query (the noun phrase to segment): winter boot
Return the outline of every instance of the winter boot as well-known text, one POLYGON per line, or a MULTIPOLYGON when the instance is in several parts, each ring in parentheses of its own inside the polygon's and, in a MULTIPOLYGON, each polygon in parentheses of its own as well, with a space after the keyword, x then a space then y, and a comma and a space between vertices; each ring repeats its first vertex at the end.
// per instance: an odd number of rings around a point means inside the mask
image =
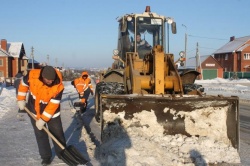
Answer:
POLYGON ((47 159, 43 159, 41 163, 42 165, 43 166, 47 166, 51 164, 51 159, 49 158, 45 158, 47 159))

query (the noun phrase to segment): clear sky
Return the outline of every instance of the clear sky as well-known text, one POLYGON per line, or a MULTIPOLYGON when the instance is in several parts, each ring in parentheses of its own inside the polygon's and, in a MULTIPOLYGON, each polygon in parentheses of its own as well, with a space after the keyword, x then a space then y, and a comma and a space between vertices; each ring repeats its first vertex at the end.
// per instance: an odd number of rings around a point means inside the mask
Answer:
POLYGON ((143 13, 146 6, 151 6, 151 12, 169 17, 173 17, 177 25, 177 34, 170 36, 170 51, 177 58, 180 51, 183 51, 185 47, 185 33, 188 33, 187 48, 187 57, 193 57, 196 53, 196 44, 199 43, 199 51, 200 55, 209 55, 228 42, 231 36, 239 37, 250 36, 250 31, 249 12, 250 0, 152 0, 0 0, 0 39, 5 39, 9 42, 23 42, 27 57, 30 57, 32 45, 33 46, 35 59, 40 62, 47 62, 47 57, 49 54, 49 63, 53 65, 69 67, 110 67, 113 61, 112 56, 113 49, 117 49, 118 25, 116 18, 125 14, 134 13, 143 13))

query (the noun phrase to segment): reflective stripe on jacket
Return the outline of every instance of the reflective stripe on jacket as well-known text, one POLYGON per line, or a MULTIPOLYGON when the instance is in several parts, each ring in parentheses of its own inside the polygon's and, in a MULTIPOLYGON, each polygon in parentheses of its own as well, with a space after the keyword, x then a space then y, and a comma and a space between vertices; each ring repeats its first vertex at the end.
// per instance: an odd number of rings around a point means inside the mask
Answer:
POLYGON ((28 106, 33 107, 36 112, 32 112, 36 115, 37 119, 41 118, 45 121, 47 122, 52 118, 60 115, 60 102, 61 100, 64 87, 62 83, 62 77, 61 73, 57 70, 55 68, 57 75, 55 80, 52 84, 52 86, 48 86, 43 83, 42 80, 41 73, 42 69, 33 69, 25 76, 23 78, 19 87, 18 91, 17 100, 25 100, 28 92, 30 93, 29 95, 28 106))

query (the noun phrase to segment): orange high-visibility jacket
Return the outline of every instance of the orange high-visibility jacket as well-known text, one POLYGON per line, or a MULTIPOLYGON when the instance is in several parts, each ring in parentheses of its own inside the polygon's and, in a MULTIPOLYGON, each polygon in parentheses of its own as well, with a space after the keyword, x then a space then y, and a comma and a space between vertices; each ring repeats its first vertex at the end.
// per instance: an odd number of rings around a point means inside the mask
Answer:
POLYGON ((62 76, 60 72, 61 71, 56 70, 57 75, 55 80, 52 85, 53 86, 48 86, 43 83, 41 74, 43 69, 32 69, 27 75, 23 77, 19 86, 18 91, 17 100, 26 100, 26 96, 29 92, 29 98, 27 103, 27 107, 31 109, 30 111, 34 113, 36 115, 37 119, 41 118, 45 121, 47 122, 52 118, 58 117, 60 114, 60 103, 62 96, 64 88, 64 86, 62 82, 62 76))
POLYGON ((74 80, 74 84, 76 89, 79 94, 83 94, 85 90, 86 91, 89 87, 90 89, 93 93, 93 88, 91 83, 91 79, 88 77, 84 80, 82 77, 84 75, 88 75, 88 72, 84 71, 83 73, 82 71, 81 77, 80 77, 74 80))

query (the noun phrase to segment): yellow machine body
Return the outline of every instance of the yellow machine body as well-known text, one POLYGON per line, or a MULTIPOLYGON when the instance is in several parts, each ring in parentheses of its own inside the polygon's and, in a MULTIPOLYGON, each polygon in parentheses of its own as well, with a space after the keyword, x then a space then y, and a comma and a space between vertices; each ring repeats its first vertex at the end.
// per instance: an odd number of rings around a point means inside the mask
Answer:
MULTIPOLYGON (((203 136, 205 132, 200 132, 194 133, 187 130, 187 121, 191 117, 187 114, 196 113, 204 118, 204 123, 213 123, 209 121, 212 115, 216 117, 220 113, 225 116, 224 120, 221 124, 228 130, 223 133, 217 133, 217 135, 225 135, 233 147, 239 149, 239 111, 238 107, 239 101, 238 97, 208 96, 203 93, 201 86, 194 84, 196 77, 200 74, 196 71, 186 71, 181 73, 174 62, 174 55, 168 52, 165 46, 170 42, 166 40, 168 34, 165 30, 166 28, 165 23, 169 24, 170 18, 146 11, 142 14, 128 14, 118 19, 119 24, 118 47, 114 52, 113 60, 115 60, 111 68, 104 72, 100 76, 100 81, 96 86, 95 106, 96 110, 96 120, 101 123, 102 132, 102 136, 105 137, 108 126, 118 119, 122 119, 118 123, 122 125, 122 120, 132 120, 137 113, 142 113, 142 111, 153 111, 158 122, 164 130, 163 134, 183 134, 189 136, 203 136), (153 46, 149 49, 140 50, 138 42, 136 39, 138 33, 150 42, 147 42, 153 46), (108 116, 112 114, 117 116, 111 120, 108 116), (205 117, 207 116, 207 122, 205 117)), ((177 31, 173 21, 171 25, 174 33, 177 31)), ((217 124, 212 124, 204 130, 213 130, 212 126, 217 124)), ((197 120, 190 120, 190 123, 197 123, 197 120)), ((141 124, 137 122, 135 126, 141 127, 141 124)), ((209 137, 212 135, 205 135, 209 137)))

